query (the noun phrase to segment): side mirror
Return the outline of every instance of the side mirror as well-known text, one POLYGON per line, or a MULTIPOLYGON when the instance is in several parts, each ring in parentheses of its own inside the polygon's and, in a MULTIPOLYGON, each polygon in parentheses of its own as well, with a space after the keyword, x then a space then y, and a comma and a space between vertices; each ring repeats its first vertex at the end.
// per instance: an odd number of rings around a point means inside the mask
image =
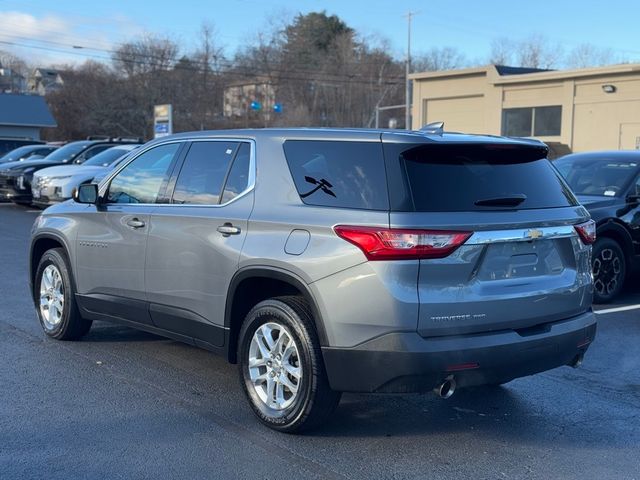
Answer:
POLYGON ((98 185, 93 183, 89 184, 83 184, 78 186, 74 193, 73 197, 75 202, 85 204, 97 204, 98 200, 98 185))

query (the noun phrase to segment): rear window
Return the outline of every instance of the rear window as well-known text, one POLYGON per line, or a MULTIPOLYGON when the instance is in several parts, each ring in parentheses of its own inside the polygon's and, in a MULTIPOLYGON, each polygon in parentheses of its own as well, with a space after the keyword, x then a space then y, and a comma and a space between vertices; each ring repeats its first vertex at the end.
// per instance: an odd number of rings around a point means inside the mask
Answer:
POLYGON ((380 142, 323 141, 289 140, 284 143, 285 155, 298 192, 302 201, 306 204, 333 207, 376 210, 388 210, 388 199, 384 161, 380 142))
POLYGON ((405 178, 405 184, 408 191, 406 206, 415 211, 439 212, 444 211, 480 211, 500 209, 529 209, 573 206, 579 204, 546 157, 545 148, 493 145, 391 145, 385 146, 385 155, 398 159, 405 178))

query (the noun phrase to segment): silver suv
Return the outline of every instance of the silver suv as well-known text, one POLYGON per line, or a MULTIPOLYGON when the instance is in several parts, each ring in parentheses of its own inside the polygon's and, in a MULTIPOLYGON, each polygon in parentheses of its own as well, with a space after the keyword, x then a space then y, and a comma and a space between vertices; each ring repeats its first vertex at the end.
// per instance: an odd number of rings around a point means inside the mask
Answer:
POLYGON ((63 340, 81 338, 96 319, 119 322, 217 352, 239 366, 241 384, 255 413, 264 424, 281 431, 301 431, 321 424, 338 404, 341 392, 411 392, 432 390, 447 398, 457 387, 499 383, 564 365, 578 366, 595 335, 597 325, 591 311, 592 285, 590 255, 595 225, 546 157, 547 148, 537 141, 433 132, 306 129, 264 129, 181 134, 148 143, 120 165, 98 185, 80 185, 74 199, 47 209, 34 223, 30 255, 30 276, 36 311, 46 335, 63 340))

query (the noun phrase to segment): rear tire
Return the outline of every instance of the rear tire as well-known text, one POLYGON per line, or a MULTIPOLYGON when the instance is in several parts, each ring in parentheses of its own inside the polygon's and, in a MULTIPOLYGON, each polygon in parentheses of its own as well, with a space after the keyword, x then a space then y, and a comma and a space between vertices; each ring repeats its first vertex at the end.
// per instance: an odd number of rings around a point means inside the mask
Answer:
POLYGON ((307 303, 303 298, 295 296, 284 296, 260 302, 248 314, 239 334, 239 370, 241 383, 254 412, 261 422, 271 428, 282 432, 297 433, 315 428, 325 422, 339 403, 341 393, 330 389, 311 311, 307 303))
POLYGON ((92 321, 81 318, 75 298, 75 291, 71 277, 71 273, 64 250, 56 248, 46 251, 40 260, 36 273, 33 288, 33 296, 39 321, 44 331, 49 337, 61 340, 77 340, 84 336, 91 329, 92 321))
POLYGON ((623 251, 619 244, 614 240, 606 237, 602 237, 596 241, 593 248, 592 259, 594 282, 594 303, 609 303, 619 294, 623 287, 627 272, 626 259, 623 251))

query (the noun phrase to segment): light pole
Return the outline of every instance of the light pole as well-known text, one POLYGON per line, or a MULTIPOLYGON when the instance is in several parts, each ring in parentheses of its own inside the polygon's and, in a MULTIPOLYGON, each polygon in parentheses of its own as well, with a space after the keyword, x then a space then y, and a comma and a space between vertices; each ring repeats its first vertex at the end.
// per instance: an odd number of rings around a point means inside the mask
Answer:
POLYGON ((418 14, 420 12, 413 12, 409 11, 406 15, 408 23, 407 51, 405 80, 406 84, 405 99, 405 129, 411 129, 411 85, 409 77, 411 66, 411 25, 412 17, 418 14))

